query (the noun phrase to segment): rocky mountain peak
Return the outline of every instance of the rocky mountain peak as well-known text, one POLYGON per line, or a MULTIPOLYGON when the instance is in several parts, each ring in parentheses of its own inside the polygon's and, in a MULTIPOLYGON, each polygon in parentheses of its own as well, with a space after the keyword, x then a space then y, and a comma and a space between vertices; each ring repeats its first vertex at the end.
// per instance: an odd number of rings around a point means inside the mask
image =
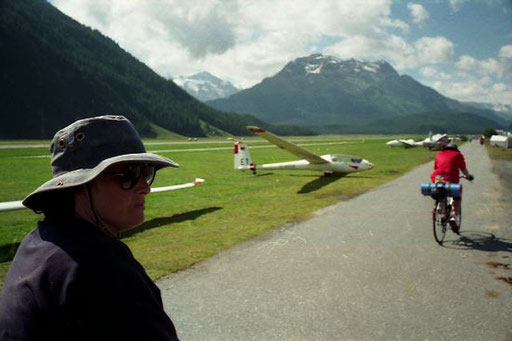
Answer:
POLYGON ((229 82, 221 79, 205 71, 186 77, 182 76, 172 80, 178 85, 187 91, 191 95, 202 101, 204 101, 227 97, 241 90, 229 82))
POLYGON ((317 54, 311 54, 309 56, 298 58, 293 61, 288 63, 280 73, 283 75, 292 76, 340 74, 340 76, 354 74, 373 74, 378 77, 381 76, 399 76, 396 71, 390 64, 385 61, 381 60, 374 62, 363 61, 353 58, 345 60, 332 56, 317 54))

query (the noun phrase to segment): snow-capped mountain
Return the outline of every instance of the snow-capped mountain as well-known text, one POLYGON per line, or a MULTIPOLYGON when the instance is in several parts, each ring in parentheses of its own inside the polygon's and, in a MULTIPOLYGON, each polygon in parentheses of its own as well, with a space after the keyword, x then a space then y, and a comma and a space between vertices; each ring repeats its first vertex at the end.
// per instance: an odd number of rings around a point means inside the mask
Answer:
POLYGON ((350 75, 350 74, 358 76, 370 75, 372 74, 379 77, 395 77, 399 76, 390 64, 382 60, 375 62, 367 62, 354 59, 345 60, 332 56, 327 56, 320 54, 312 54, 310 56, 299 58, 287 64, 282 71, 275 76, 281 75, 326 75, 330 74, 345 75, 350 75))
POLYGON ((187 77, 181 76, 172 80, 178 85, 188 92, 188 93, 201 101, 206 101, 215 99, 228 97, 236 93, 240 90, 231 83, 218 78, 207 72, 201 72, 187 77))
MULTIPOLYGON (((362 131, 381 120, 393 118, 393 123, 404 127, 406 123, 415 122, 408 130, 429 130, 428 126, 436 125, 433 129, 450 123, 447 113, 471 113, 481 115, 487 120, 500 119, 490 110, 471 108, 453 99, 444 96, 433 89, 424 85, 407 75, 401 75, 387 62, 382 60, 374 62, 363 61, 354 59, 343 60, 332 56, 314 54, 298 58, 286 64, 282 70, 252 87, 226 98, 206 102, 218 110, 249 113, 272 124, 292 124, 312 128, 322 132, 331 132, 362 131), (434 115, 440 116, 444 122, 432 122, 434 115), (414 120, 403 118, 407 115, 415 115, 414 120)), ((378 124, 374 130, 382 129, 382 125, 378 124)), ((493 122, 478 122, 482 125, 493 122)))

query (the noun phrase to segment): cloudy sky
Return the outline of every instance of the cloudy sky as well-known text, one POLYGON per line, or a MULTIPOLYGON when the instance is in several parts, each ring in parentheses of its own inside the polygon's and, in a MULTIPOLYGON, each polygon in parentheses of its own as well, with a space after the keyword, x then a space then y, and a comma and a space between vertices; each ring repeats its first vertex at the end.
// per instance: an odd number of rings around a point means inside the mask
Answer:
POLYGON ((191 75, 200 71, 207 71, 240 87, 247 88, 278 72, 291 60, 314 53, 321 53, 346 59, 353 58, 369 61, 384 59, 394 66, 400 74, 407 74, 447 96, 460 100, 512 104, 512 1, 506 0, 306 0, 49 0, 54 6, 81 23, 96 29, 113 39, 123 48, 166 78, 191 75))

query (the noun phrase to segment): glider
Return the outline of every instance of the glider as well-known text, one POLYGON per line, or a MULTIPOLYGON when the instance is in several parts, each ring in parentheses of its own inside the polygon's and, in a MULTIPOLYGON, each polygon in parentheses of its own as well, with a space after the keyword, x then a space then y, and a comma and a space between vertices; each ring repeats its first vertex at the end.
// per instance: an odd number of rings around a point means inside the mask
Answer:
POLYGON ((392 140, 386 143, 388 146, 393 147, 401 147, 408 148, 415 147, 423 145, 423 141, 416 142, 412 139, 406 139, 408 140, 402 139, 398 139, 396 140, 392 140))
POLYGON ((432 135, 432 132, 430 132, 428 137, 421 141, 421 145, 424 147, 430 149, 428 150, 435 149, 441 149, 445 146, 451 141, 447 134, 438 134, 432 135))
MULTIPOLYGON (((161 187, 151 188, 151 193, 158 192, 170 191, 180 189, 197 186, 206 180, 197 177, 194 181, 187 183, 176 185, 161 187)), ((27 208, 22 204, 22 200, 18 201, 0 202, 0 212, 5 211, 9 211, 25 209, 27 208)))
POLYGON ((409 148, 418 146, 422 146, 426 148, 433 149, 440 149, 450 142, 450 140, 446 134, 438 134, 432 135, 432 132, 430 132, 428 137, 421 141, 416 142, 412 139, 400 139, 388 141, 386 144, 391 147, 400 147, 409 148))
POLYGON ((253 126, 249 126, 248 130, 266 139, 280 148, 304 159, 303 160, 259 165, 254 164, 249 152, 248 145, 239 141, 234 144, 234 168, 238 170, 251 170, 255 174, 257 170, 294 170, 292 169, 323 171, 325 176, 333 173, 344 174, 372 169, 375 166, 370 162, 361 158, 353 156, 341 154, 331 154, 319 156, 273 134, 258 127, 253 126))

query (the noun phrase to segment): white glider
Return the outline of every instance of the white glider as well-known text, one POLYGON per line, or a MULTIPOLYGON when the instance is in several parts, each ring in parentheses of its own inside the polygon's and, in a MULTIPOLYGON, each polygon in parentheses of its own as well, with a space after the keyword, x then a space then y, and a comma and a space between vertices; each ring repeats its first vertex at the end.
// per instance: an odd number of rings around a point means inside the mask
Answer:
POLYGON ((423 143, 422 141, 418 142, 416 142, 412 139, 395 139, 397 140, 392 140, 387 142, 386 145, 390 146, 391 147, 400 147, 409 148, 416 147, 424 144, 423 143))
POLYGON ((17 210, 26 209, 26 207, 22 205, 22 200, 18 201, 2 202, 0 204, 0 212, 3 211, 8 211, 17 210))
POLYGON ((440 149, 447 145, 451 140, 450 139, 447 135, 448 134, 438 134, 432 135, 432 132, 430 132, 428 137, 421 141, 423 147, 430 149, 440 149))
MULTIPOLYGON (((170 191, 180 189, 197 186, 206 180, 201 178, 197 178, 192 182, 176 185, 160 187, 151 188, 151 193, 158 192, 170 191)), ((9 211, 25 209, 27 208, 22 204, 22 200, 18 201, 0 202, 0 212, 5 211, 9 211)))
POLYGON ((273 134, 258 127, 249 126, 248 130, 266 139, 280 148, 304 159, 303 160, 259 165, 254 164, 250 155, 247 144, 239 141, 235 143, 234 150, 234 168, 238 170, 251 170, 255 173, 258 170, 277 170, 288 169, 309 170, 322 171, 326 176, 333 173, 344 174, 368 170, 374 167, 372 163, 364 159, 353 156, 341 154, 331 154, 319 156, 273 134))
POLYGON ((201 178, 197 178, 192 182, 186 183, 178 185, 174 185, 161 187, 151 188, 151 193, 169 191, 180 189, 197 186, 198 185, 205 181, 205 180, 201 178))
POLYGON ((440 149, 450 142, 450 140, 446 134, 438 134, 432 135, 432 132, 430 132, 428 137, 421 141, 416 142, 412 139, 399 139, 388 141, 386 144, 391 147, 400 147, 409 148, 418 146, 422 146, 426 148, 433 149, 440 149))

